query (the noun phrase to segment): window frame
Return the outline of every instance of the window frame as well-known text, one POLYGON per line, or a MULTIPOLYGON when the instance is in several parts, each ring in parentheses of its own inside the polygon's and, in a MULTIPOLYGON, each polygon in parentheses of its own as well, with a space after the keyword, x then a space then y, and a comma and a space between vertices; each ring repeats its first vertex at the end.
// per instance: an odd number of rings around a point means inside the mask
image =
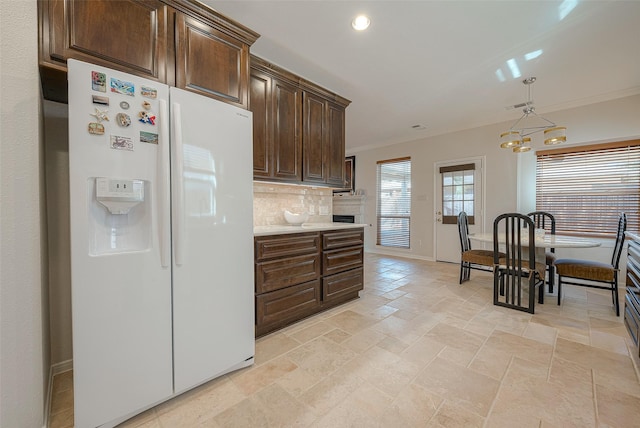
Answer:
POLYGON ((457 199, 455 198, 456 192, 453 192, 451 202, 455 203, 457 201, 461 203, 463 207, 462 211, 466 212, 469 225, 475 225, 475 205, 474 208, 474 212, 470 214, 464 208, 465 202, 469 202, 465 195, 464 189, 465 183, 454 183, 446 186, 443 174, 457 172, 473 171, 472 175, 473 177, 471 197, 472 197, 471 202, 475 204, 475 175, 476 163, 472 163, 453 165, 440 167, 439 172, 441 174, 442 198, 442 224, 457 224, 459 211, 453 215, 445 215, 445 204, 451 201, 445 200, 445 188, 448 187, 455 188, 460 187, 464 190, 461 193, 461 197, 457 199))
MULTIPOLYGON (((386 247, 409 249, 411 248, 411 188, 411 157, 397 158, 377 161, 376 176, 376 245, 386 247), (400 196, 393 207, 389 202, 383 202, 383 197, 384 193, 389 191, 389 188, 382 185, 383 174, 386 172, 383 169, 385 165, 389 166, 393 164, 396 165, 401 164, 405 164, 400 174, 404 174, 405 176, 400 187, 401 191, 400 196), (399 221, 402 225, 397 234, 390 233, 389 235, 385 235, 385 220, 399 221), (395 212, 388 212, 398 209, 398 204, 400 204, 400 209, 406 209, 406 214, 395 212), (406 222, 406 227, 403 223, 406 222)), ((391 170, 385 173, 390 174, 391 170)))

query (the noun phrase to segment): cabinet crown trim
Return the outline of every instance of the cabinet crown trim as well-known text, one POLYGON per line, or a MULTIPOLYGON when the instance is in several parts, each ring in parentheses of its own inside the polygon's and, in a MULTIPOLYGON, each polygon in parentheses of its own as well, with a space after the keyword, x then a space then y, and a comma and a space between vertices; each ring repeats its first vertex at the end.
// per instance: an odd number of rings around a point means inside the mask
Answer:
POLYGON ((207 20, 216 26, 218 30, 224 32, 250 46, 260 37, 260 34, 254 31, 232 19, 222 14, 208 6, 196 0, 160 0, 164 3, 188 15, 201 20, 207 20))
POLYGON ((312 92, 341 106, 346 108, 351 102, 350 100, 339 95, 297 75, 290 71, 255 55, 251 54, 250 57, 250 62, 251 68, 257 71, 269 73, 277 73, 279 79, 285 79, 294 84, 297 85, 304 91, 312 92))

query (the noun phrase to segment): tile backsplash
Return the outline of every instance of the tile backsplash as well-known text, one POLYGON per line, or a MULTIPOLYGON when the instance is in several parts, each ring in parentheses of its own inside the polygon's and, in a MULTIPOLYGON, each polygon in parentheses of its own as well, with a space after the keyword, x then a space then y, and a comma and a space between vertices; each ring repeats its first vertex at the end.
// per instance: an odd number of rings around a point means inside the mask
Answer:
POLYGON ((298 185, 292 185, 260 182, 254 181, 253 186, 253 202, 254 226, 261 226, 286 224, 284 216, 284 210, 288 210, 294 213, 309 212, 308 222, 332 222, 332 212, 333 192, 331 188, 326 188, 298 185))

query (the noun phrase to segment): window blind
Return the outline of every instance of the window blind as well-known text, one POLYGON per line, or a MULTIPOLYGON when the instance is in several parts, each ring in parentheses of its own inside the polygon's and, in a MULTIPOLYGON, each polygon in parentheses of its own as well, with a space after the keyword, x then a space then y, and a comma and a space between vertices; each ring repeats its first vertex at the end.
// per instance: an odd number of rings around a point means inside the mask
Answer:
POLYGON ((615 237, 619 212, 626 212, 628 223, 627 230, 638 233, 640 204, 640 139, 625 142, 541 151, 537 152, 536 183, 536 209, 549 212, 555 216, 557 233, 595 237, 615 237))
POLYGON ((410 248, 410 226, 411 204, 411 162, 410 157, 377 161, 377 244, 383 246, 406 248, 410 248))

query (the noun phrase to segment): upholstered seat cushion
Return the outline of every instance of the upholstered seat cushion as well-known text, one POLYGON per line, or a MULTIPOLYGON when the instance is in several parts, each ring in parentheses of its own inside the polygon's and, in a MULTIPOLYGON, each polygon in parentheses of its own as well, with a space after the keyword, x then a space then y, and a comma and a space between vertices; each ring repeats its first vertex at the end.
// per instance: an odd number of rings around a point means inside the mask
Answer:
POLYGON ((559 275, 583 279, 589 279, 599 281, 613 281, 615 276, 615 268, 610 264, 593 261, 574 259, 557 259, 554 264, 559 275))
POLYGON ((470 263, 491 266, 493 265, 493 250, 472 249, 462 253, 461 257, 461 261, 470 263))
POLYGON ((547 252, 545 253, 546 257, 546 263, 547 265, 551 265, 554 264, 557 259, 557 257, 555 253, 549 252, 547 252))

